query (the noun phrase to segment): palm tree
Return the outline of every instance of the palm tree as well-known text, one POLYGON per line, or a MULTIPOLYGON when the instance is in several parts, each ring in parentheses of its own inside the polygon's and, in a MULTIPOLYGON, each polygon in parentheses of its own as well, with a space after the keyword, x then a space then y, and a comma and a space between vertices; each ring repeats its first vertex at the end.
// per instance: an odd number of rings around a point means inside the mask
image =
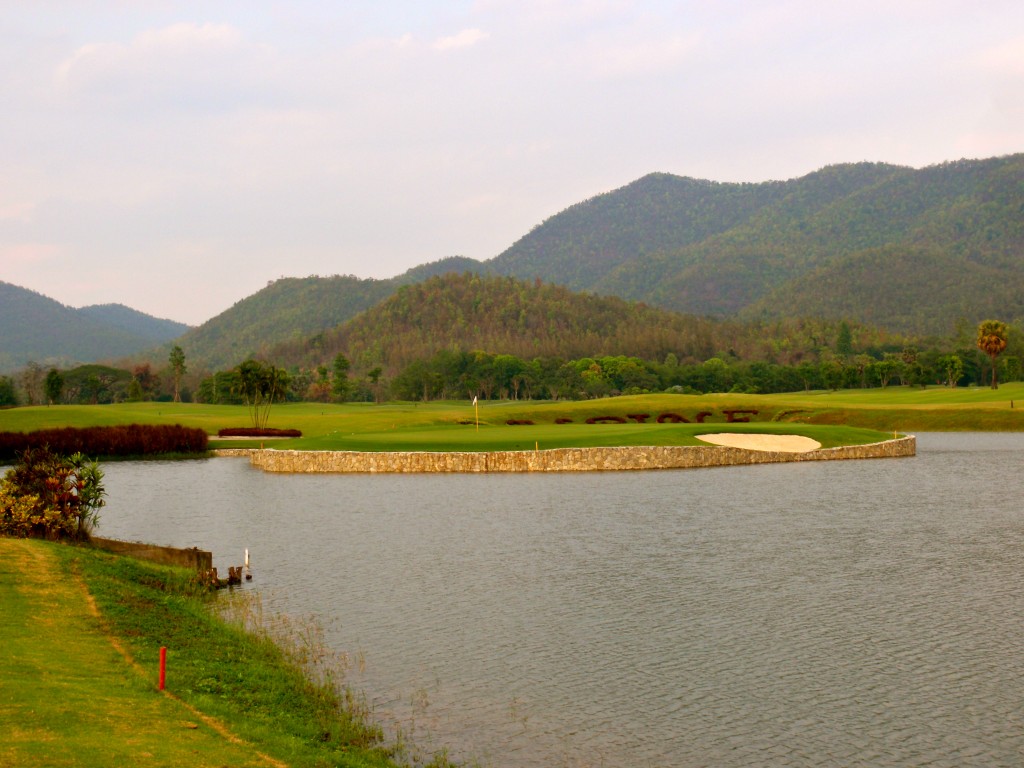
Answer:
POLYGON ((169 356, 169 364, 172 370, 174 387, 173 402, 180 402, 180 381, 183 374, 187 372, 187 368, 185 364, 185 354, 180 346, 174 345, 171 350, 169 356))
POLYGON ((1007 323, 995 320, 986 320, 979 325, 977 333, 977 346, 990 357, 992 364, 992 382, 991 386, 994 390, 998 388, 997 378, 996 359, 1005 349, 1007 345, 1007 323))

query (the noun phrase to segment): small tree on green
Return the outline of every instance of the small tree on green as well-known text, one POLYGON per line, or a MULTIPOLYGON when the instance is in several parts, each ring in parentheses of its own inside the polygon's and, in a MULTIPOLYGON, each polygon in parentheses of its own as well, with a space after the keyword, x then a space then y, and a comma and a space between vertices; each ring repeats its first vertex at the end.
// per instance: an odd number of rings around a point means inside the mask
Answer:
POLYGON ((237 383, 238 389, 249 411, 253 427, 257 429, 266 429, 272 404, 286 399, 290 377, 287 372, 272 365, 266 365, 254 359, 248 359, 237 368, 238 376, 237 383))
POLYGON ((13 406, 18 404, 14 380, 8 376, 0 376, 0 406, 13 406))
POLYGON ((367 375, 371 385, 375 402, 380 404, 381 400, 381 383, 380 381, 383 371, 382 367, 378 366, 368 372, 367 375))
POLYGON ((336 402, 344 402, 348 399, 351 389, 351 384, 348 378, 350 367, 350 362, 343 354, 340 353, 334 358, 333 367, 332 394, 336 402))
POLYGON ((1007 347, 1007 323, 995 320, 985 320, 978 326, 977 337, 977 347, 991 359, 992 375, 991 386, 994 390, 998 388, 996 359, 1007 347))
POLYGON ((943 374, 946 386, 951 388, 956 387, 958 382, 964 373, 964 364, 962 359, 958 355, 950 354, 939 358, 937 362, 939 369, 943 374))
POLYGON ((839 325, 835 349, 836 354, 844 358, 850 356, 853 352, 852 332, 848 323, 844 320, 839 325))
POLYGON ((127 395, 127 402, 141 402, 144 397, 143 389, 138 379, 133 377, 128 386, 127 395))
POLYGON ((47 404, 51 405, 60 401, 63 391, 65 382, 64 378, 56 368, 51 368, 47 374, 44 383, 44 392, 47 400, 47 404))
POLYGON ((172 370, 174 387, 173 402, 181 402, 180 397, 180 382, 182 377, 187 370, 185 362, 185 355, 180 346, 174 344, 169 355, 169 364, 172 370))

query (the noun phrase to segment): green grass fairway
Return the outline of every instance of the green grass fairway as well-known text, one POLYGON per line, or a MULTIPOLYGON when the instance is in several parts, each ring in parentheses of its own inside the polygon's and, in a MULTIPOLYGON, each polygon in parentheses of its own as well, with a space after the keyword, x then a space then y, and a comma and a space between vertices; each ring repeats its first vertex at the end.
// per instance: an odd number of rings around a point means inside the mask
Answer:
POLYGON ((111 644, 98 618, 90 612, 85 593, 76 580, 64 578, 52 544, 0 538, 0 660, 0 766, 110 766, 115 765, 268 766, 252 746, 232 743, 201 721, 181 703, 158 692, 151 679, 139 674, 111 644))
MULTIPOLYGON (((305 677, 288 655, 262 635, 248 633, 217 618, 208 595, 193 595, 187 572, 77 546, 0 537, 0 766, 107 768, 111 766, 164 766, 296 768, 398 768, 379 744, 380 729, 365 720, 365 710, 305 677), (167 695, 157 690, 159 647, 167 648, 167 695)), ((327 650, 315 645, 315 637, 302 635, 295 647, 312 655, 327 650)))
MULTIPOLYGON (((470 402, 452 402, 325 405, 310 403, 276 405, 271 412, 269 426, 302 430, 303 438, 292 440, 211 440, 212 447, 264 447, 328 450, 508 450, 575 446, 692 444, 699 431, 777 431, 811 437, 828 446, 876 441, 883 435, 821 428, 859 428, 886 434, 921 431, 1024 431, 1024 383, 1011 383, 998 388, 903 388, 790 393, 774 395, 714 394, 696 396, 656 394, 577 401, 482 402, 476 411, 470 402), (590 416, 650 414, 645 423, 584 425, 590 416), (709 413, 702 424, 655 424, 658 414, 677 413, 693 423, 701 412, 709 413), (753 410, 749 424, 727 422, 727 410, 753 410), (509 419, 534 421, 533 426, 505 426, 509 419), (573 423, 555 425, 555 419, 571 419, 573 423), (479 413, 480 431, 474 424, 479 413)), ((202 428, 213 436, 221 428, 250 426, 246 407, 161 403, 136 403, 101 406, 26 407, 0 410, 0 431, 28 431, 49 427, 129 424, 179 424, 202 428)))
POLYGON ((712 432, 733 432, 792 435, 797 434, 813 438, 826 447, 876 442, 892 436, 875 431, 856 428, 772 423, 726 424, 545 424, 510 426, 481 425, 479 431, 472 425, 402 428, 384 432, 336 433, 310 438, 292 440, 278 446, 301 450, 399 451, 511 451, 574 447, 619 446, 709 445, 695 436, 712 432))

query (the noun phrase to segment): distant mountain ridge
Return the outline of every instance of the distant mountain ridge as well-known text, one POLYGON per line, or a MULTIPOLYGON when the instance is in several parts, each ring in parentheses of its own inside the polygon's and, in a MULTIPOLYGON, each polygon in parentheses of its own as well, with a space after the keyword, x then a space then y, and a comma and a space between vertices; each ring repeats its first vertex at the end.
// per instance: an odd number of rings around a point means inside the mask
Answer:
POLYGON ((283 278, 273 281, 256 293, 237 302, 230 308, 181 337, 178 341, 188 357, 211 369, 230 367, 249 357, 258 357, 282 342, 316 335, 343 323, 395 293, 401 286, 422 281, 441 274, 471 270, 480 263, 463 257, 450 257, 415 267, 396 277, 388 279, 363 279, 351 275, 313 276, 302 278, 283 278))
POLYGON ((799 307, 809 307, 819 316, 869 320, 902 332, 943 333, 952 328, 951 307, 934 302, 934 285, 905 272, 928 252, 952 270, 962 290, 957 302, 971 321, 993 312, 1015 323, 1024 317, 1020 301, 995 302, 968 277, 977 269, 1005 285, 1024 286, 1024 154, 981 160, 965 160, 919 169, 875 163, 833 165, 794 180, 756 184, 720 184, 656 173, 574 206, 547 220, 484 266, 498 273, 540 278, 578 289, 643 301, 677 311, 722 316, 785 317, 799 307), (892 309, 845 300, 847 295, 869 297, 880 284, 905 285, 892 309), (833 304, 806 282, 812 274, 835 291, 833 304), (877 260, 877 248, 917 254, 916 259, 877 260), (851 267, 863 258, 872 270, 851 267))
MULTIPOLYGON (((333 329, 302 340, 285 341, 268 351, 267 358, 278 365, 308 368, 329 364, 339 352, 347 356, 357 370, 366 371, 378 366, 389 376, 440 351, 484 352, 525 358, 578 358, 620 354, 661 361, 670 354, 683 361, 701 361, 728 350, 743 359, 796 361, 815 343, 811 337, 835 338, 837 323, 747 323, 686 315, 614 297, 597 296, 538 281, 526 281, 508 276, 482 275, 465 272, 431 276, 426 280, 405 285, 380 303, 333 329), (783 337, 790 342, 788 351, 780 352, 775 343, 783 337)), ((858 327, 858 343, 873 345, 895 340, 858 327)))
MULTIPOLYGON (((452 272, 504 276, 565 286, 572 290, 619 297, 686 314, 759 321, 807 317, 871 324, 902 335, 947 335, 961 319, 973 323, 992 316, 1016 324, 1024 323, 1024 154, 951 162, 919 169, 872 162, 831 165, 796 179, 755 183, 722 183, 657 172, 574 205, 542 222, 488 262, 455 256, 418 266, 389 280, 363 279, 351 276, 281 278, 179 338, 191 364, 211 368, 231 367, 250 355, 262 356, 288 342, 323 343, 325 336, 409 285, 452 272)), ((56 348, 46 356, 87 354, 84 343, 56 348)), ((15 364, 7 348, 0 343, 0 366, 15 364)), ((85 308, 75 321, 81 325, 95 320, 85 308)), ((107 309, 104 328, 116 325, 107 309)), ((42 333, 42 327, 29 326, 28 333, 42 333)), ((166 358, 166 347, 151 355, 166 358)))
POLYGON ((187 325, 173 321, 156 318, 120 304, 98 305, 77 309, 66 306, 35 291, 0 281, 0 371, 10 371, 23 367, 31 361, 46 365, 65 365, 111 359, 132 355, 179 336, 188 329, 187 325))
POLYGON ((298 334, 321 334, 369 309, 402 286, 452 271, 502 275, 566 286, 570 289, 623 298, 690 314, 761 321, 800 316, 874 324, 900 334, 949 334, 961 317, 971 322, 994 316, 1019 324, 1024 315, 1024 154, 953 162, 920 169, 871 162, 831 165, 796 179, 758 183, 723 183, 656 173, 574 205, 539 224, 499 255, 485 262, 457 256, 417 267, 391 280, 321 278, 324 296, 287 311, 288 323, 259 322, 258 317, 273 318, 275 301, 268 288, 246 299, 183 339, 187 351, 215 365, 232 365, 248 354, 264 352, 298 334), (260 331, 234 347, 224 347, 234 316, 260 331))

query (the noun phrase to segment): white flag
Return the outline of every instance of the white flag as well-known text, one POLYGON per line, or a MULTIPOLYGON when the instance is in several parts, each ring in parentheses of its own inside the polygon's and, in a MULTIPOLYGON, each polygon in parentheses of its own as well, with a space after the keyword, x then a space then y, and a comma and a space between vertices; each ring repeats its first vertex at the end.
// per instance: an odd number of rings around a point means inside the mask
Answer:
POLYGON ((478 405, 477 404, 477 398, 478 397, 474 396, 473 403, 474 406, 478 405))

